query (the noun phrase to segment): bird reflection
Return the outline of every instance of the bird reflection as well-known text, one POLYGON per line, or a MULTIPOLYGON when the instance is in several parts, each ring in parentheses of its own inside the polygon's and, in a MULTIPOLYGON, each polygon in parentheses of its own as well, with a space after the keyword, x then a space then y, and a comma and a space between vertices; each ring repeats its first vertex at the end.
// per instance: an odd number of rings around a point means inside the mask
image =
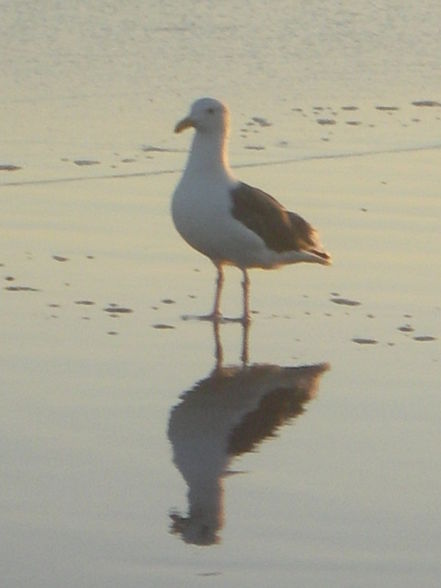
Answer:
POLYGON ((198 545, 212 545, 220 542, 219 534, 224 522, 223 493, 223 478, 229 473, 228 468, 234 457, 253 450, 266 439, 274 437, 277 430, 304 412, 304 405, 316 395, 321 375, 330 367, 326 363, 297 367, 284 367, 262 364, 248 366, 248 325, 242 327, 243 340, 241 365, 224 367, 222 363, 223 353, 219 330, 219 323, 214 323, 216 365, 211 374, 194 385, 192 389, 183 393, 181 402, 172 409, 169 421, 168 433, 173 449, 174 462, 188 486, 188 514, 184 516, 174 511, 171 515, 171 532, 180 536, 185 542, 198 545))

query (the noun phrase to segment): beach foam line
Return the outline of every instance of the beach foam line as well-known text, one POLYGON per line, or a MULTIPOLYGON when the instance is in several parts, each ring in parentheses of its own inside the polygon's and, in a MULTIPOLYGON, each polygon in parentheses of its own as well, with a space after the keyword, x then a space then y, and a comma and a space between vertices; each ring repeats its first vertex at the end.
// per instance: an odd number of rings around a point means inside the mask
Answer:
MULTIPOLYGON (((373 149, 361 151, 353 151, 318 154, 312 154, 277 160, 272 160, 257 162, 251 162, 233 165, 231 167, 236 169, 283 165, 307 161, 337 159, 344 159, 390 154, 397 154, 436 150, 441 149, 441 144, 436 144, 386 148, 382 149, 373 149)), ((154 170, 142 172, 138 172, 107 174, 92 176, 63 177, 59 178, 50 178, 35 180, 10 181, 0 183, 0 188, 7 187, 34 185, 43 185, 87 181, 117 179, 123 179, 139 177, 149 177, 172 174, 182 173, 182 168, 176 168, 172 169, 154 170)))

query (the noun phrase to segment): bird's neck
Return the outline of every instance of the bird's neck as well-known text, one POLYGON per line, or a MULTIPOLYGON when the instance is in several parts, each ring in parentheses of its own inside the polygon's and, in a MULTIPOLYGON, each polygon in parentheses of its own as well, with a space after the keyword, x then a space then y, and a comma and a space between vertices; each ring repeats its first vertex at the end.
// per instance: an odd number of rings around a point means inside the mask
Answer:
POLYGON ((186 169, 186 173, 210 174, 231 175, 228 159, 227 150, 227 137, 226 133, 216 135, 200 132, 196 132, 193 141, 186 169))

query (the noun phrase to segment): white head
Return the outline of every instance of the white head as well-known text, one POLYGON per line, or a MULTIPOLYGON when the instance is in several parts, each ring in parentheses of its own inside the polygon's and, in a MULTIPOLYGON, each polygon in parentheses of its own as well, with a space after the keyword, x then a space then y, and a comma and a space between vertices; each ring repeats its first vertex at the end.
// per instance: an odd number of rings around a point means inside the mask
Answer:
POLYGON ((229 127, 229 112, 227 107, 221 101, 211 98, 201 98, 194 102, 190 110, 190 114, 179 122, 175 128, 175 132, 179 133, 192 126, 197 132, 223 135, 227 135, 229 127))

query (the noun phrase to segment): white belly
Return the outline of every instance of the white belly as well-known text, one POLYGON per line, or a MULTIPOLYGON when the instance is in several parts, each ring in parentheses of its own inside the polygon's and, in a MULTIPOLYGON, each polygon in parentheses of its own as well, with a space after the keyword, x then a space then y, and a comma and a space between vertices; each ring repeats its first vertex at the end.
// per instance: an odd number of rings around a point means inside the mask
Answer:
POLYGON ((201 179, 197 184, 192 180, 190 189, 184 177, 177 187, 172 200, 172 215, 175 227, 188 244, 214 261, 245 267, 261 266, 265 248, 262 240, 233 217, 231 213, 232 204, 229 192, 225 190, 225 181, 218 184, 212 182, 208 183, 201 179))

